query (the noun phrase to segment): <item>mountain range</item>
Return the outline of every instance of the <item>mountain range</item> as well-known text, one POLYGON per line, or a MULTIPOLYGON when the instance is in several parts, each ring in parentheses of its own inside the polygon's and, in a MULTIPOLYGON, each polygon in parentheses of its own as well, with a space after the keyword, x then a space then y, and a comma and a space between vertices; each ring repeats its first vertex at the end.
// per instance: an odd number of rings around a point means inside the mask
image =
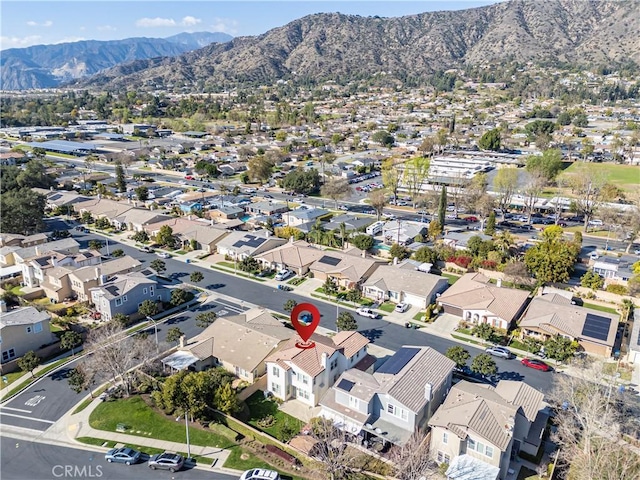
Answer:
POLYGON ((63 82, 92 75, 116 65, 140 59, 176 56, 215 43, 226 42, 234 38, 224 33, 194 32, 196 33, 182 33, 166 38, 129 38, 120 40, 102 41, 89 40, 49 45, 38 45, 25 48, 15 48, 3 50, 0 55, 0 78, 2 90, 19 90, 56 87, 63 82))

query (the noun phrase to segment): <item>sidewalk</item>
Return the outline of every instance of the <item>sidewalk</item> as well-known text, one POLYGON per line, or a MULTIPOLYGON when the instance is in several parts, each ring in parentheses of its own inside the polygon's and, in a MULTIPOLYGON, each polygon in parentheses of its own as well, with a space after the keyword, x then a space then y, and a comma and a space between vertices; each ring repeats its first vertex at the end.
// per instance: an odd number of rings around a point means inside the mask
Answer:
MULTIPOLYGON (((78 437, 91 437, 126 444, 152 448, 174 452, 187 453, 187 445, 179 443, 140 436, 94 429, 89 424, 90 413, 103 401, 96 397, 84 410, 76 414, 68 413, 57 422, 45 435, 66 443, 70 440, 72 443, 76 443, 78 437)), ((204 468, 234 475, 239 475, 243 472, 223 467, 224 463, 230 455, 229 451, 215 447, 190 445, 190 452, 192 456, 198 456, 205 459, 195 468, 204 468)), ((108 447, 97 447, 106 452, 108 447)))

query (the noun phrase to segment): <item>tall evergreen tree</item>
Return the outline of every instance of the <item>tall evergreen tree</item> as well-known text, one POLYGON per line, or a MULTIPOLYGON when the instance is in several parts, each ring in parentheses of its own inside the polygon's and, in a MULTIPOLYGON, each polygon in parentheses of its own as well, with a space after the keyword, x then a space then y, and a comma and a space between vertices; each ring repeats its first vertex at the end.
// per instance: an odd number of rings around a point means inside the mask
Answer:
POLYGON ((446 186, 443 186, 439 202, 438 217, 438 221, 441 226, 445 226, 445 220, 447 204, 447 195, 446 186))
POLYGON ((116 186, 119 192, 126 192, 126 182, 125 178, 124 169, 120 161, 118 161, 115 166, 116 186))

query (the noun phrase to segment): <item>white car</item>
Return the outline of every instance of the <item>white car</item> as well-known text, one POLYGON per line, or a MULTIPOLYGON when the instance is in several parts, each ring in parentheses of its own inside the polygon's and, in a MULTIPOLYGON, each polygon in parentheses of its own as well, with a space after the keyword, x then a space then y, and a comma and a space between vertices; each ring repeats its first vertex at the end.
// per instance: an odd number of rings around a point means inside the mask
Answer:
POLYGON ((286 269, 288 270, 283 270, 277 273, 274 277, 276 281, 281 281, 285 280, 295 273, 294 272, 290 270, 286 269))
POLYGON ((368 317, 374 319, 378 318, 378 313, 369 308, 363 307, 359 307, 359 308, 355 310, 358 315, 368 317))
POLYGON ((171 258, 171 255, 165 252, 158 252, 157 255, 162 258, 166 258, 165 259, 171 258))
POLYGON ((635 249, 633 253, 636 255, 640 255, 640 249, 635 249))
POLYGON ((247 470, 241 475, 240 480, 280 480, 281 477, 279 476, 278 472, 272 470, 260 469, 256 468, 256 469, 247 470))
POLYGON ((407 303, 401 302, 403 303, 398 303, 395 307, 395 312, 402 313, 406 312, 410 307, 411 306, 407 303))
POLYGON ((591 252, 593 253, 590 253, 589 258, 592 260, 596 260, 600 258, 599 254, 595 252, 591 252))

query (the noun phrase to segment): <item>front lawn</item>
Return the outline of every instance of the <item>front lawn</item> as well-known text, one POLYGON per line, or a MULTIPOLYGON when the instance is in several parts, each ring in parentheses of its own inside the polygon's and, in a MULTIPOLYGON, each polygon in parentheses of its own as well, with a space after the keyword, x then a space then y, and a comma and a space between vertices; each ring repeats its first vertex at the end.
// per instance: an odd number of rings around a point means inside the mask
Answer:
POLYGON ((384 311, 388 313, 392 313, 393 312, 395 308, 395 304, 394 304, 390 302, 385 302, 379 306, 378 309, 384 311))
POLYGON ((614 314, 618 314, 618 312, 616 309, 608 307, 590 303, 584 302, 582 307, 586 308, 614 314))
POLYGON ((446 278, 447 278, 449 285, 453 285, 460 277, 456 275, 445 273, 443 273, 440 275, 446 278))
POLYGON ((277 403, 270 399, 265 399, 262 391, 257 391, 245 401, 250 412, 248 422, 254 427, 268 434, 281 441, 286 442, 301 430, 304 424, 303 422, 279 410, 277 403), (264 422, 268 418, 269 422, 264 422))

